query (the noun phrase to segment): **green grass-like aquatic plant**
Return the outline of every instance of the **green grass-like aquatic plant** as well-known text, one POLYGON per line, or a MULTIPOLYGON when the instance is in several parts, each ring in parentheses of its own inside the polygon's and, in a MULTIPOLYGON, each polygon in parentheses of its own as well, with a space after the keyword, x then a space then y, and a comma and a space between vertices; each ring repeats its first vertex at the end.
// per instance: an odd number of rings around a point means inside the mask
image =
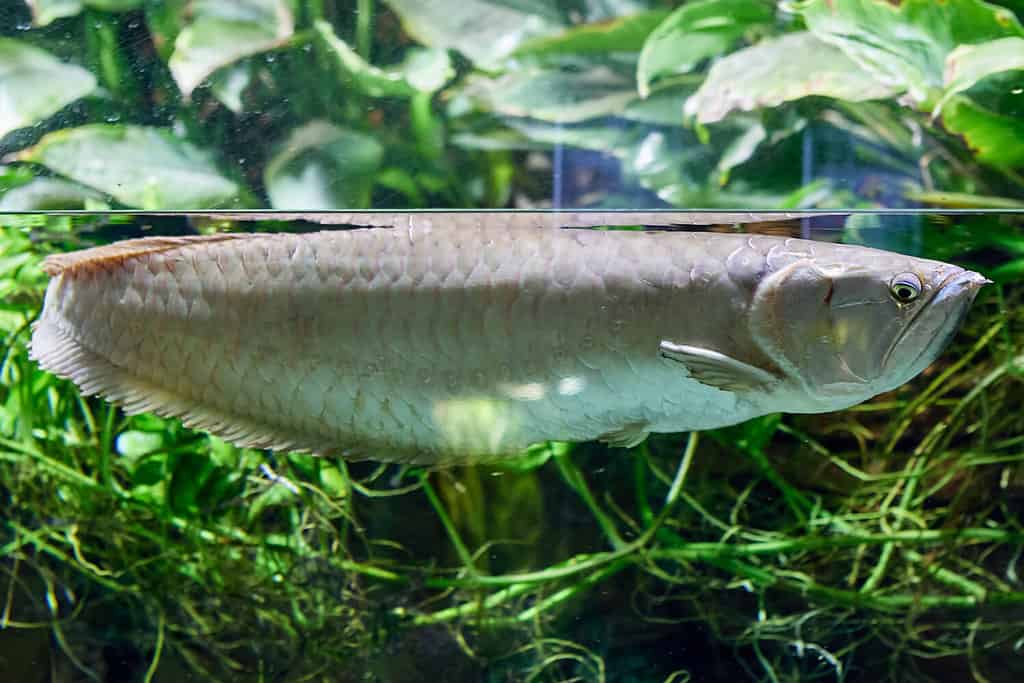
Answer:
POLYGON ((1021 672, 1016 652, 1024 638, 1024 589, 1020 577, 1024 415, 1020 410, 1023 363, 1021 288, 1011 284, 980 300, 950 352, 911 386, 834 416, 770 417, 708 434, 658 437, 628 453, 590 444, 539 448, 523 464, 432 472, 241 449, 150 415, 129 417, 35 367, 25 349, 46 281, 38 266, 44 252, 81 246, 91 231, 65 217, 8 219, 0 234, 0 323, 4 336, 0 397, 0 658, 26 682, 46 664, 52 680, 279 681, 419 680, 427 672, 444 672, 447 680, 622 681, 747 680, 945 680, 954 665, 979 681, 1011 680, 1021 672))

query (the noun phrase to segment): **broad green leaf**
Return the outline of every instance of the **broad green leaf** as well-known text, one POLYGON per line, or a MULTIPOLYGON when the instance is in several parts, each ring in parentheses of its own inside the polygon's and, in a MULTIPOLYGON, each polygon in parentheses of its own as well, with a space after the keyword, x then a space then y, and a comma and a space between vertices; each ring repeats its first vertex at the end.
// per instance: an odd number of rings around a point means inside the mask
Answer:
POLYGON ((542 141, 534 141, 525 134, 515 130, 503 127, 489 127, 483 129, 454 133, 449 138, 452 144, 460 148, 485 151, 534 150, 547 150, 550 146, 542 141))
POLYGON ((32 125, 52 115, 68 104, 92 92, 97 84, 95 77, 88 71, 78 66, 64 63, 49 53, 16 39, 0 38, 0 138, 13 130, 32 125))
POLYGON ((83 0, 26 0, 31 9, 33 26, 40 27, 45 26, 58 19, 77 15, 83 10, 83 0))
POLYGON ((540 467, 553 457, 562 457, 570 454, 573 449, 574 445, 566 442, 547 441, 531 445, 516 457, 496 464, 497 469, 509 471, 530 471, 540 467))
POLYGON ((192 209, 237 206, 241 188, 219 171, 208 153, 173 135, 169 130, 136 126, 93 124, 76 128, 57 131, 44 136, 37 145, 21 153, 18 160, 39 163, 73 180, 106 193, 124 205, 148 209, 192 209))
POLYGON ((775 413, 750 420, 735 426, 717 430, 718 434, 726 435, 726 442, 734 444, 744 450, 753 450, 761 452, 771 443, 781 423, 781 414, 775 413))
POLYGON ((978 0, 902 0, 898 2, 887 0, 807 0, 797 5, 811 31, 820 39, 839 48, 883 83, 907 92, 916 101, 927 105, 936 101, 941 91, 947 55, 961 44, 981 43, 1011 36, 1024 36, 1024 31, 1012 11, 978 0))
POLYGON ((947 58, 944 79, 945 93, 933 112, 937 115, 945 103, 953 96, 969 89, 977 83, 990 75, 1007 71, 1024 69, 1024 37, 1008 37, 980 44, 959 46, 947 58))
POLYGON ((668 125, 681 126, 683 122, 683 107, 686 101, 695 91, 697 87, 688 85, 662 88, 643 99, 636 99, 630 102, 619 115, 623 118, 633 121, 652 123, 658 125, 668 125))
POLYGON ((557 35, 532 39, 523 43, 515 52, 515 56, 561 54, 584 54, 618 52, 638 52, 649 34, 666 18, 668 12, 661 10, 652 10, 598 23, 584 24, 572 27, 557 35))
POLYGON ((510 140, 507 149, 536 149, 538 143, 546 146, 555 145, 565 145, 582 149, 604 152, 620 157, 626 154, 635 143, 636 135, 621 127, 604 124, 584 124, 571 126, 555 125, 545 122, 521 119, 510 121, 509 126, 524 138, 517 146, 516 141, 510 140))
POLYGON ((38 27, 45 26, 58 19, 74 16, 80 13, 85 6, 106 11, 117 12, 126 11, 140 7, 144 0, 26 0, 32 11, 33 25, 38 27))
POLYGON ((745 131, 726 146, 717 166, 719 185, 727 184, 731 170, 749 160, 754 154, 759 146, 768 136, 764 126, 760 121, 755 119, 750 121, 745 131))
POLYGON ((183 452, 176 458, 167 492, 167 501, 170 507, 176 514, 188 516, 195 516, 199 514, 201 506, 200 492, 209 479, 217 473, 217 468, 206 454, 195 452, 183 452))
POLYGON ((0 192, 5 192, 9 190, 26 184, 32 181, 36 176, 29 168, 23 165, 13 164, 0 164, 0 192))
POLYGON ((177 35, 168 65, 183 95, 188 98, 193 90, 215 71, 244 57, 266 51, 281 45, 294 33, 294 21, 290 4, 287 0, 234 0, 228 3, 221 0, 191 0, 181 15, 189 20, 177 35))
POLYGON ((879 81, 836 48, 820 41, 808 32, 799 32, 761 41, 756 45, 731 54, 717 61, 711 68, 703 85, 686 103, 684 111, 688 117, 695 116, 699 123, 717 122, 734 110, 745 111, 776 106, 785 102, 809 96, 824 96, 853 101, 884 98, 893 95, 896 89, 879 81))
POLYGON ((415 90, 425 93, 431 93, 441 89, 456 74, 447 50, 433 49, 408 49, 406 58, 396 67, 406 80, 415 90))
POLYGON ((547 0, 443 0, 386 0, 393 10, 398 14, 407 33, 429 47, 457 50, 479 65, 486 68, 495 66, 526 40, 560 33, 566 26, 554 3, 547 0))
POLYGON ((152 504, 157 504, 165 502, 165 493, 167 474, 167 454, 161 454, 141 460, 133 470, 131 479, 133 496, 140 497, 152 504))
POLYGON ((421 92, 433 92, 440 89, 455 73, 446 50, 410 48, 405 62, 392 68, 384 69, 369 64, 346 43, 336 36, 330 24, 324 21, 316 21, 315 28, 318 45, 337 67, 343 80, 359 91, 372 97, 396 96, 409 97, 421 92))
POLYGON ((209 79, 211 92, 221 103, 231 111, 238 114, 244 110, 243 97, 245 92, 253 82, 253 64, 243 61, 221 69, 212 74, 209 79))
POLYGON ((1002 116, 974 104, 964 96, 955 96, 943 107, 942 122, 948 131, 962 136, 979 161, 998 167, 1009 168, 1024 166, 1024 121, 1017 117, 1002 116))
POLYGON ((11 189, 0 195, 0 211, 16 212, 21 211, 85 209, 102 205, 104 201, 102 195, 79 184, 55 178, 39 177, 23 185, 11 189))
POLYGON ((526 117, 558 123, 570 123, 622 112, 625 106, 637 98, 632 79, 605 66, 592 66, 580 71, 565 69, 530 67, 512 70, 496 78, 477 77, 468 82, 467 92, 481 103, 485 108, 504 115, 526 117))
POLYGON ((162 449, 166 443, 166 434, 162 432, 152 432, 136 430, 127 430, 119 433, 114 444, 118 454, 126 458, 135 459, 162 449))
POLYGON ((175 42, 181 31, 186 27, 187 15, 193 0, 161 0, 157 2, 145 2, 145 13, 146 23, 155 49, 160 59, 165 62, 169 60, 174 52, 175 42))
POLYGON ((340 469, 338 465, 330 460, 323 459, 319 468, 319 481, 321 489, 332 498, 339 501, 351 495, 351 487, 348 476, 345 470, 340 469))
POLYGON ((325 210, 344 208, 364 208, 368 206, 375 176, 383 156, 383 148, 374 138, 359 132, 340 128, 324 121, 313 121, 294 131, 280 150, 267 164, 264 180, 272 207, 278 209, 325 210))
POLYGON ((752 26, 770 22, 774 14, 772 5, 762 0, 697 0, 685 4, 666 18, 647 38, 640 55, 637 72, 639 92, 646 97, 654 80, 661 76, 689 72, 702 60, 722 54, 752 26))

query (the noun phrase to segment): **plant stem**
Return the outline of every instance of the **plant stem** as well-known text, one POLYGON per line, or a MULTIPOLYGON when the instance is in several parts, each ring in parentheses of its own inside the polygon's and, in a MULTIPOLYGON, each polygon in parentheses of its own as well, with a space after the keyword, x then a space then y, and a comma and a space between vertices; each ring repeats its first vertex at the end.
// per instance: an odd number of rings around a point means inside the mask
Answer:
POLYGON ((374 5, 373 0, 358 0, 357 4, 356 25, 356 50, 359 55, 368 62, 371 60, 372 39, 374 15, 374 5))
POLYGON ((594 517, 613 549, 617 551, 627 549, 627 544, 621 537, 612 520, 600 509, 581 472, 572 462, 568 454, 556 454, 554 458, 564 479, 579 495, 594 517))
POLYGON ((165 636, 165 624, 166 620, 163 610, 160 610, 158 617, 157 633, 157 637, 153 656, 143 678, 143 683, 151 683, 158 669, 163 648, 165 636))
POLYGON ((634 545, 640 546, 644 545, 652 539, 674 508, 682 491, 683 484, 693 459, 699 439, 698 432, 690 432, 684 452, 677 469, 675 476, 667 494, 662 508, 634 545))
MULTIPOLYGON (((897 508, 900 513, 905 513, 908 505, 916 490, 920 475, 924 468, 924 459, 916 456, 908 463, 903 493, 897 508)), ((880 554, 879 559, 869 576, 861 587, 861 592, 869 592, 874 590, 879 584, 887 571, 890 558, 895 548, 893 543, 889 542, 884 545, 880 554)), ((902 514, 895 519, 896 530, 902 522, 902 514)), ((883 514, 885 510, 887 506, 883 506, 883 514)))
POLYGON ((422 488, 432 506, 439 518, 460 559, 467 570, 472 576, 478 573, 471 554, 466 547, 442 502, 428 479, 429 473, 422 473, 421 478, 422 488))

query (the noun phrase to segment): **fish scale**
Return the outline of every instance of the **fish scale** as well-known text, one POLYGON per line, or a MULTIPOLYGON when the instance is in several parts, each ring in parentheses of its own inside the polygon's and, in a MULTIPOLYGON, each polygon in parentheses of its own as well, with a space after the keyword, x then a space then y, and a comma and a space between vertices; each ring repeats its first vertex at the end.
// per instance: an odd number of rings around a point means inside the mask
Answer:
MULTIPOLYGON (((758 321, 778 319, 776 299, 804 295, 805 281, 773 291, 772 277, 784 277, 791 266, 815 271, 886 254, 861 248, 741 235, 624 231, 558 230, 545 225, 448 221, 435 217, 386 227, 302 234, 242 234, 187 238, 148 238, 51 258, 45 267, 53 277, 31 349, 42 366, 137 412, 151 410, 247 445, 429 464, 475 462, 510 456, 538 441, 604 439, 627 446, 649 432, 712 428, 778 410, 812 411, 852 404, 882 390, 881 379, 854 396, 812 398, 806 392, 817 381, 800 375, 804 351, 776 347, 758 321)), ((956 268, 899 256, 891 268, 956 268)))

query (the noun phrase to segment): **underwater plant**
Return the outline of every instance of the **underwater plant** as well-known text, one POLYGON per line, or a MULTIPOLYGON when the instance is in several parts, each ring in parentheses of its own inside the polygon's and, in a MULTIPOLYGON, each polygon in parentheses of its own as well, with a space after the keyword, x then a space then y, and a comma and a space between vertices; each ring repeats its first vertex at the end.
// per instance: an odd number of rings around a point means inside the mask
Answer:
MULTIPOLYGON (((150 414, 129 416, 39 369, 28 357, 29 325, 39 315, 46 278, 40 267, 45 252, 62 253, 139 228, 122 216, 5 216, 2 237, 5 349, 0 397, 0 481, 6 590, 0 645, 7 671, 36 675, 43 663, 59 678, 177 680, 196 675, 205 680, 418 680, 428 671, 443 671, 449 680, 684 680, 691 678, 930 680, 955 666, 986 680, 1012 680, 1023 590, 1017 584, 1020 448, 1020 289, 1008 273, 1020 219, 1012 215, 964 217, 965 231, 939 221, 930 231, 941 244, 983 237, 986 224, 1006 241, 1005 252, 961 242, 963 261, 1002 275, 1003 282, 982 296, 946 355, 914 381, 865 404, 831 415, 768 416, 700 435, 655 435, 628 453, 602 444, 545 444, 506 464, 434 471, 241 448, 150 414)), ((187 232, 196 219, 164 218, 163 232, 187 232)))

